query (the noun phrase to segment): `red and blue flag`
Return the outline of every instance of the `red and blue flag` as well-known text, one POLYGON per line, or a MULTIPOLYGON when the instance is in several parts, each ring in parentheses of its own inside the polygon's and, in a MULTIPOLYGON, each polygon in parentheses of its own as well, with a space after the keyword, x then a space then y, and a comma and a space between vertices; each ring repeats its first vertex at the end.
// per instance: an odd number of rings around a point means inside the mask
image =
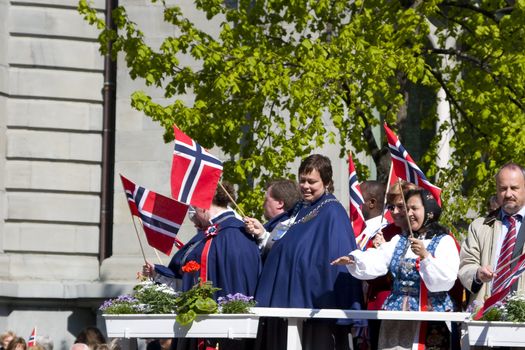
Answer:
POLYGON ((122 182, 127 199, 131 214, 140 218, 149 245, 170 256, 174 243, 179 249, 184 244, 176 237, 186 215, 188 209, 188 205, 179 202, 137 185, 128 179, 121 175, 122 182))
POLYGON ((514 268, 509 276, 501 283, 501 287, 498 292, 494 293, 490 297, 486 299, 481 309, 474 315, 473 320, 479 320, 483 315, 500 302, 510 293, 512 285, 518 280, 525 270, 525 254, 523 254, 519 257, 518 262, 514 268))
POLYGON ((30 335, 27 343, 27 347, 36 346, 36 327, 34 327, 30 335))
POLYGON ((366 226, 366 223, 361 209, 364 201, 357 176, 353 160, 350 153, 348 158, 349 168, 349 186, 350 208, 350 218, 352 225, 356 242, 361 249, 365 247, 368 240, 364 237, 360 237, 363 231, 366 226), (362 243, 365 246, 361 246, 362 243))
POLYGON ((171 189, 172 197, 178 201, 190 205, 205 209, 209 208, 216 190, 218 182, 221 176, 223 167, 221 161, 206 150, 175 126, 174 127, 175 142, 171 173, 171 189))
POLYGON ((393 171, 391 183, 397 182, 397 178, 413 183, 418 186, 428 190, 431 193, 441 207, 441 200, 440 196, 441 192, 440 188, 430 183, 421 170, 414 161, 400 142, 398 138, 385 122, 384 127, 391 156, 393 167, 393 171))

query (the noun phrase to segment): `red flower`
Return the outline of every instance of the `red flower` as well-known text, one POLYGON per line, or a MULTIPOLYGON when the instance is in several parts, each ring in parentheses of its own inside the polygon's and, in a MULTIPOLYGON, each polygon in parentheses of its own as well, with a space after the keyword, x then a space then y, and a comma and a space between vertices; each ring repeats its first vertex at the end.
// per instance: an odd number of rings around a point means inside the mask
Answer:
POLYGON ((188 262, 182 267, 182 271, 186 273, 192 273, 198 271, 200 268, 200 264, 193 260, 192 260, 188 262))

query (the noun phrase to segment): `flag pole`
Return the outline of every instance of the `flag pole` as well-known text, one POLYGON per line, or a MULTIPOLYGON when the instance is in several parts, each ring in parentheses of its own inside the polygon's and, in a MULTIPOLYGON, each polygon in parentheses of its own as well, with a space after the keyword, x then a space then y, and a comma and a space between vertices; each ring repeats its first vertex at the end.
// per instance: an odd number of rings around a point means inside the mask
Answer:
POLYGON ((506 263, 501 266, 498 266, 497 270, 492 273, 497 274, 502 270, 522 257, 525 253, 524 253, 512 259, 506 263))
POLYGON ((221 181, 219 181, 219 184, 222 189, 226 194, 230 200, 231 200, 234 205, 238 210, 240 215, 243 217, 245 217, 246 216, 242 210, 238 205, 235 200, 234 200, 230 194, 224 187, 221 181))
POLYGON ((165 265, 164 264, 159 254, 157 249, 155 248, 154 247, 154 251, 158 260, 161 265, 165 265))
MULTIPOLYGON (((143 246, 141 241, 140 236, 137 229, 135 220, 133 215, 130 209, 130 214, 133 224, 139 244, 142 254, 145 263, 147 264, 147 262, 143 246)), ((128 205, 129 207, 128 199, 127 197, 125 187, 124 189, 124 194, 126 202, 128 205)), ((121 177, 122 180, 122 176, 119 172, 119 176, 121 177)))
POLYGON ((136 229, 136 224, 135 219, 131 213, 130 213, 133 223, 134 227, 139 243, 139 244, 144 261, 147 265, 147 260, 145 254, 145 253, 142 242, 141 241, 139 233, 137 227, 136 229))
POLYGON ((413 237, 413 232, 410 225, 410 220, 408 216, 408 214, 407 203, 406 203, 402 187, 400 178, 398 178, 398 182, 397 183, 399 184, 401 196, 402 197, 403 205, 405 212, 405 216, 407 221, 409 233, 409 237, 413 237))
POLYGON ((387 183, 386 187, 387 189, 385 192, 383 204, 382 214, 381 218, 381 222, 380 227, 382 227, 384 222, 385 216, 385 211, 387 204, 387 193, 389 192, 391 177, 392 179, 393 169, 393 162, 391 161, 387 183))

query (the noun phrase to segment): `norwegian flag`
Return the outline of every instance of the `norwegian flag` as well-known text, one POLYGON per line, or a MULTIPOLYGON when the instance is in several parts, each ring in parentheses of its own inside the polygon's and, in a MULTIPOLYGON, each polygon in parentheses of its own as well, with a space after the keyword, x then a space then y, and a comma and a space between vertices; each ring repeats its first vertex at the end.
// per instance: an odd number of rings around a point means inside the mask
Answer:
POLYGON ((441 192, 440 188, 430 183, 421 170, 413 160, 391 129, 390 129, 385 122, 384 127, 386 134, 393 165, 393 175, 390 183, 396 182, 398 178, 415 184, 420 187, 427 189, 434 197, 441 207, 441 200, 440 196, 441 192))
MULTIPOLYGON (((364 237, 360 237, 363 231, 366 226, 366 224, 361 208, 364 203, 364 200, 362 195, 355 168, 351 153, 350 153, 348 158, 349 168, 349 184, 350 206, 350 218, 352 225, 357 244, 358 244, 362 250, 364 247, 360 245, 360 242, 367 241, 364 237)), ((366 245, 366 242, 363 243, 366 245)))
POLYGON ((179 248, 184 244, 177 238, 177 234, 188 210, 188 206, 184 204, 137 185, 123 176, 120 175, 131 213, 141 219, 145 234, 149 245, 161 251, 167 255, 170 255, 174 244, 179 248))
POLYGON ((520 277, 523 272, 525 272, 525 254, 522 254, 519 258, 517 265, 513 269, 511 274, 502 282, 502 289, 496 293, 491 295, 490 297, 486 299, 482 307, 473 317, 474 320, 479 320, 487 312, 492 308, 499 302, 501 301, 510 293, 511 287, 520 277))
POLYGON ((34 346, 36 346, 36 327, 34 327, 30 335, 27 343, 27 347, 34 346))
POLYGON ((180 202, 206 209, 210 207, 217 185, 222 173, 222 162, 203 148, 174 125, 175 143, 171 173, 171 187, 172 197, 180 202))

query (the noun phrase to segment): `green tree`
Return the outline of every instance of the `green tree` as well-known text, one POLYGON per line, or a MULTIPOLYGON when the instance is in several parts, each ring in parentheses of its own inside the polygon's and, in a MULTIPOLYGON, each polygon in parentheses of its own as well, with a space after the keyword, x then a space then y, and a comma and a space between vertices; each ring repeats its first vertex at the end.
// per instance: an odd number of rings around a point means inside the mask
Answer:
MULTIPOLYGON (((100 29, 101 50, 104 54, 109 41, 113 42, 112 56, 123 53, 132 78, 143 78, 147 85, 161 87, 172 104, 160 106, 142 91, 132 94, 132 105, 165 127, 165 141, 172 139, 172 125, 176 124, 205 147, 217 146, 231 159, 225 163, 225 178, 239 185, 241 202, 248 208, 256 207, 261 197, 260 186, 267 178, 287 176, 290 163, 326 143, 339 143, 342 157, 351 149, 371 155, 384 175, 387 156, 383 141, 374 139, 371 129, 385 119, 401 133, 410 119, 409 102, 414 90, 424 89, 435 96, 443 88, 451 107, 451 117, 428 143, 430 147, 418 162, 430 177, 438 174, 438 184, 443 186, 447 221, 451 223, 463 219, 468 208, 481 211, 494 188, 492 177, 497 167, 510 159, 521 163, 525 158, 523 147, 525 43, 524 38, 525 1, 357 0, 353 1, 333 0, 196 0, 194 5, 208 17, 221 21, 219 35, 213 36, 186 18, 180 8, 162 3, 164 20, 174 26, 178 35, 167 37, 158 49, 147 45, 142 31, 128 17, 125 8, 119 6, 112 15, 119 31, 105 28, 104 20, 84 0, 80 0, 79 10, 88 21, 100 29), (449 166, 441 170, 435 163, 438 141, 447 129, 453 130, 451 145, 454 149, 449 166), (182 55, 188 55, 201 64, 197 68, 181 63, 182 55), (193 101, 188 105, 177 96, 193 93, 193 101)), ((432 103, 419 127, 434 130, 437 120, 436 104, 432 103)), ((358 172, 361 177, 367 176, 368 170, 358 163, 358 172)))

